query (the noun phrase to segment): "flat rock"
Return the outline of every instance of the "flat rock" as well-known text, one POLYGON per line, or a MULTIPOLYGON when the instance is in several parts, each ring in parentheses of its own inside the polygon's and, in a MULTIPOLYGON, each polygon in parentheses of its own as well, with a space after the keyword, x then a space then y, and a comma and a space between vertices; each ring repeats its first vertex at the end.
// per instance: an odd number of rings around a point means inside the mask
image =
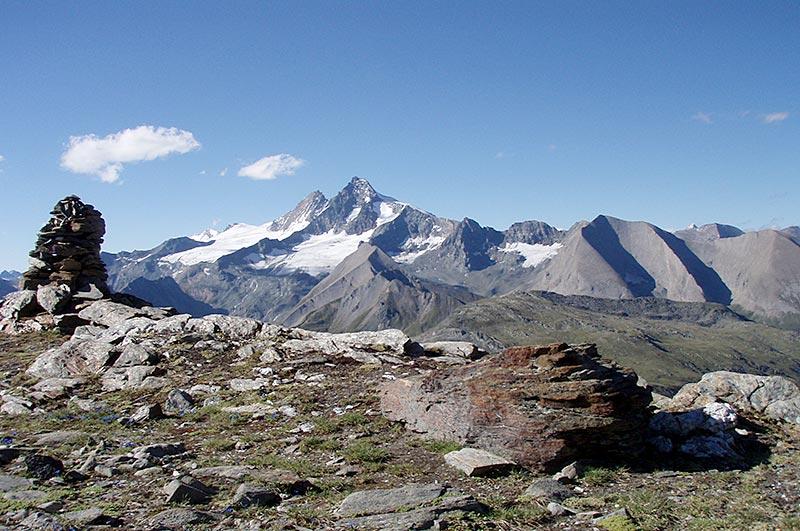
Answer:
POLYGON ((333 513, 339 516, 355 516, 380 514, 394 512, 401 508, 415 508, 421 505, 430 503, 442 496, 446 489, 441 484, 425 484, 421 485, 411 485, 399 488, 389 489, 380 489, 354 492, 345 498, 338 509, 333 513))
POLYGON ((233 391, 242 392, 265 389, 270 386, 272 380, 264 378, 249 379, 241 378, 234 378, 229 381, 229 386, 233 391))
POLYGON ((612 458, 627 458, 642 452, 649 415, 650 391, 637 385, 638 378, 634 372, 600 359, 594 345, 555 344, 538 347, 515 347, 476 362, 384 383, 381 390, 381 409, 389 420, 405 422, 407 429, 424 434, 431 438, 467 444, 504 456, 529 469, 553 472, 582 456, 612 458))
POLYGON ((534 481, 524 492, 524 496, 551 501, 560 502, 572 496, 573 492, 558 481, 550 478, 544 478, 534 481))
POLYGON ((358 358, 359 354, 389 355, 400 356, 420 349, 419 345, 411 341, 409 337, 399 330, 389 329, 375 332, 371 331, 336 334, 293 329, 293 333, 300 337, 287 340, 280 347, 284 353, 293 356, 307 356, 313 353, 322 354, 326 356, 344 356, 358 358))
POLYGON ((182 529, 186 526, 208 523, 214 521, 215 517, 209 513, 187 508, 176 508, 163 511, 151 517, 147 521, 148 527, 152 529, 182 529))
POLYGON ((221 466, 199 468, 192 471, 192 475, 199 477, 207 477, 233 479, 237 480, 249 477, 258 477, 263 476, 263 472, 252 467, 237 465, 221 466))
POLYGON ((445 461, 451 466, 463 472, 469 476, 494 476, 503 474, 508 472, 515 466, 514 462, 481 449, 473 448, 463 448, 463 449, 447 453, 444 457, 445 461))
POLYGON ((78 526, 84 526, 103 523, 106 519, 103 509, 97 508, 88 508, 88 509, 73 511, 65 513, 61 516, 65 521, 78 526))
POLYGON ((474 498, 461 494, 456 491, 447 490, 444 495, 440 498, 430 507, 413 508, 409 510, 404 506, 397 512, 360 516, 346 517, 336 522, 338 527, 343 527, 361 529, 379 529, 383 531, 397 531, 422 530, 440 528, 436 523, 444 519, 449 512, 480 512, 483 508, 474 498))
POLYGON ((58 431, 50 432, 40 435, 35 442, 36 446, 53 447, 57 447, 63 445, 85 444, 90 439, 90 434, 79 430, 60 430, 58 431))
POLYGON ((210 323, 212 332, 217 332, 232 339, 241 340, 245 340, 255 338, 260 331, 262 326, 261 322, 254 319, 217 314, 210 314, 197 320, 205 323, 202 327, 190 321, 187 325, 187 330, 192 331, 196 325, 198 329, 207 330, 206 326, 210 323))
POLYGON ((41 392, 51 398, 57 398, 68 394, 76 388, 84 384, 86 380, 82 377, 74 377, 72 378, 47 378, 36 383, 33 388, 37 391, 41 392))
POLYGON ((136 308, 109 300, 98 300, 79 312, 79 316, 93 324, 108 327, 115 325, 132 318, 146 315, 142 311, 136 308))
POLYGON ((429 342, 421 343, 421 345, 427 355, 441 356, 461 358, 468 360, 477 360, 488 354, 472 343, 463 341, 437 341, 435 342, 429 342))
POLYGON ((22 477, 10 475, 0 475, 0 492, 7 492, 29 488, 33 484, 29 479, 22 477))

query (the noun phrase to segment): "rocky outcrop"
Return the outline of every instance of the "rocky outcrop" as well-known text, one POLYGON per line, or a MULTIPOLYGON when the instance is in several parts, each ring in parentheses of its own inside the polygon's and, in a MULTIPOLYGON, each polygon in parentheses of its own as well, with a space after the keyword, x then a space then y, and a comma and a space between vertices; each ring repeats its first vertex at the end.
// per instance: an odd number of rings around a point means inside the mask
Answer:
POLYGON ((600 359, 593 345, 570 346, 565 343, 546 346, 511 348, 491 358, 447 371, 435 371, 423 376, 395 380, 384 385, 381 395, 381 409, 389 419, 405 422, 408 429, 423 433, 435 439, 454 441, 490 451, 531 469, 554 469, 581 455, 597 458, 634 454, 641 451, 644 433, 648 420, 649 391, 637 385, 637 376, 633 371, 622 369, 600 359))

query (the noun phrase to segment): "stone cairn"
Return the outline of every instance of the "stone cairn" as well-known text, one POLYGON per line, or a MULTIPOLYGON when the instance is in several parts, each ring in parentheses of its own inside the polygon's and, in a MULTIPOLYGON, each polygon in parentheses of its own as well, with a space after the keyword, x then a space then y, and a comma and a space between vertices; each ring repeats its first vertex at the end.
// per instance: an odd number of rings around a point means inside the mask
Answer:
POLYGON ((30 254, 30 268, 24 274, 19 288, 34 290, 42 286, 54 283, 67 286, 73 292, 93 292, 104 295, 110 293, 105 281, 108 277, 105 265, 100 258, 100 249, 105 231, 105 223, 100 213, 91 205, 83 203, 79 197, 71 195, 58 202, 51 213, 52 217, 40 230, 34 250, 30 254))

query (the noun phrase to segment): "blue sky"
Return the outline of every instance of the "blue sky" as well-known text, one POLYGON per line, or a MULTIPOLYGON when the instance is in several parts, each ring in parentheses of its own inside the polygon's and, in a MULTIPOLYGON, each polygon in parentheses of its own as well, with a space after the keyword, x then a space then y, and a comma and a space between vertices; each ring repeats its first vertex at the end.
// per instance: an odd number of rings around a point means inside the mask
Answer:
POLYGON ((723 222, 749 229, 800 224, 800 2, 731 2, 665 1, 425 2, 262 2, 49 2, 0 0, 0 258, 0 268, 26 269, 27 254, 55 201, 75 193, 102 211, 107 223, 105 251, 147 249, 171 237, 238 222, 260 224, 285 212, 314 189, 332 196, 355 175, 369 179, 377 190, 447 218, 470 218, 502 230, 515 221, 538 219, 563 228, 601 213, 677 229, 692 223, 723 222))

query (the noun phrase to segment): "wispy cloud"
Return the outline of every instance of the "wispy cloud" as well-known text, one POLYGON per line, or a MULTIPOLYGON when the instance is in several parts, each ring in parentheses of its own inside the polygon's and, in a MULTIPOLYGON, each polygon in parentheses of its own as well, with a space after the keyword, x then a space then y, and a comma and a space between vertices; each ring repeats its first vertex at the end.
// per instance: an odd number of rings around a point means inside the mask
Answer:
POLYGON ((514 153, 509 152, 505 151, 500 151, 495 154, 495 159, 502 159, 509 158, 514 156, 514 153))
POLYGON ((219 176, 221 177, 225 177, 227 175, 228 169, 229 168, 225 167, 219 172, 219 176))
POLYGON ((762 119, 764 123, 769 124, 778 123, 786 120, 789 116, 789 112, 774 112, 776 113, 771 113, 764 115, 762 119))
POLYGON ((112 183, 117 181, 125 163, 147 161, 165 157, 173 153, 184 154, 200 148, 200 144, 190 132, 173 128, 158 127, 143 125, 138 127, 121 131, 101 138, 93 134, 71 137, 61 158, 61 167, 74 173, 93 174, 99 177, 103 182, 112 183))
POLYGON ((0 163, 1 163, 5 161, 5 157, 2 155, 0 155, 0 163))
POLYGON ((547 145, 547 150, 552 153, 553 152, 555 152, 558 148, 557 144, 551 143, 547 145))
POLYGON ((700 121, 707 124, 712 124, 713 122, 712 116, 711 113, 698 112, 690 117, 694 120, 700 121))
POLYGON ((238 171, 238 175, 251 178, 255 180, 273 180, 282 175, 290 175, 294 174, 296 170, 305 164, 304 160, 293 156, 289 154, 283 153, 262 158, 251 164, 243 167, 238 171))

